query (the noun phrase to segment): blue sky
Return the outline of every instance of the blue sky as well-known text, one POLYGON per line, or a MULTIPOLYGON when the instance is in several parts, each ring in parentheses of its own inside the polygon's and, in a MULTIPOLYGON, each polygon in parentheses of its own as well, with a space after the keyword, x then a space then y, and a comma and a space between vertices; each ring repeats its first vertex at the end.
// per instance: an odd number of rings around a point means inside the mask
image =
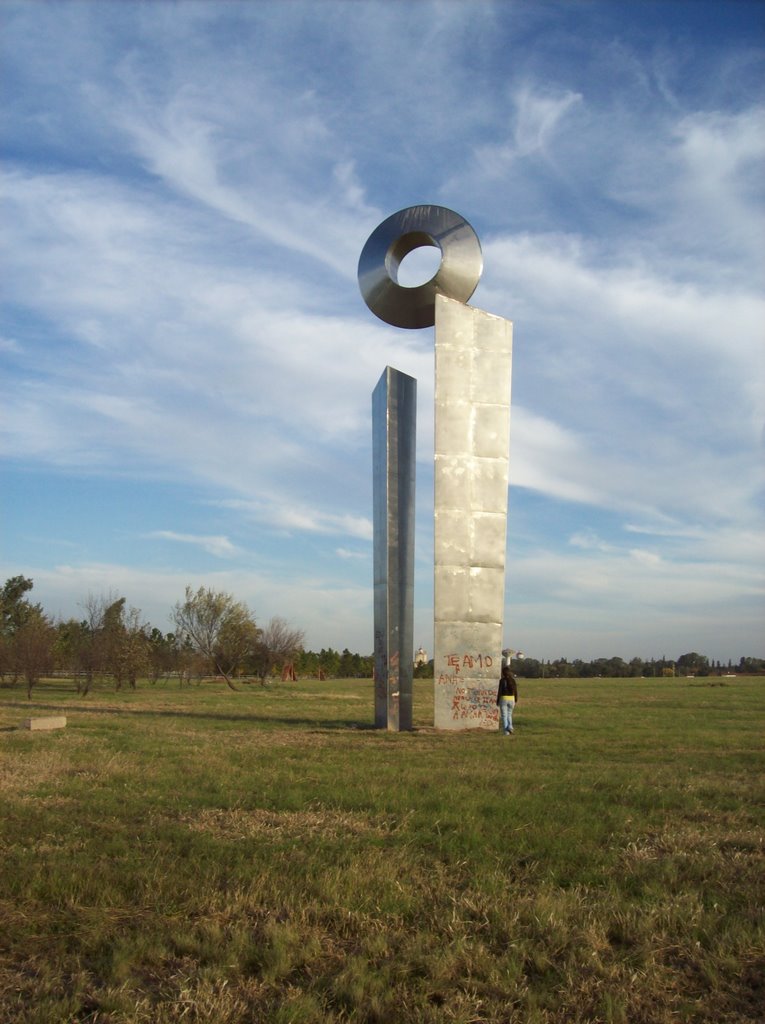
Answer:
MULTIPOLYGON (((186 585, 228 589, 264 622, 276 614, 305 629, 308 646, 372 650, 371 392, 387 363, 419 379, 415 643, 432 649, 433 332, 390 328, 371 316, 357 291, 356 266, 364 241, 382 219, 419 202, 451 206, 470 221, 483 243, 484 274, 471 303, 515 322, 505 640, 537 657, 677 656, 692 649, 723 660, 764 652, 765 301, 765 4, 754 2, 331 2, 5 2, 0 6, 2 61, 2 322, 0 326, 2 485, 0 576, 31 575, 35 596, 53 615, 78 615, 88 594, 119 594, 162 629, 186 585)), ((424 272, 411 256, 411 284, 424 272)))

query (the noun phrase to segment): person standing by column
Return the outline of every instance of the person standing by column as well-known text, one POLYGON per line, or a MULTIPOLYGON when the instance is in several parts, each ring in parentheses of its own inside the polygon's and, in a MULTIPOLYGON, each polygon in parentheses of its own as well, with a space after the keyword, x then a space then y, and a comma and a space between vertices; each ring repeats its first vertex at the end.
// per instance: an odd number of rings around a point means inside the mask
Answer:
POLYGON ((499 708, 500 716, 500 724, 503 735, 513 735, 513 723, 512 719, 514 707, 518 700, 518 693, 517 682, 510 669, 509 665, 503 665, 499 682, 496 702, 499 708))

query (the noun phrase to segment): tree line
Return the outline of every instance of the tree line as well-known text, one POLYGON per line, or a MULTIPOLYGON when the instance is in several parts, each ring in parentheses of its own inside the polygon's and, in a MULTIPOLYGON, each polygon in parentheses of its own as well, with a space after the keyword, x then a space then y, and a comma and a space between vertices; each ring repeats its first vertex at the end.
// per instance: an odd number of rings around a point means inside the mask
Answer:
POLYGON ((576 659, 570 661, 564 658, 545 661, 527 657, 522 660, 514 659, 512 665, 514 673, 525 678, 630 678, 721 675, 728 674, 765 674, 765 658, 742 657, 735 663, 730 660, 726 663, 712 660, 696 652, 688 652, 673 660, 665 657, 645 659, 635 657, 628 662, 620 657, 598 658, 591 661, 576 659))
POLYGON ((221 676, 232 690, 244 679, 257 679, 263 684, 303 650, 304 632, 276 616, 261 628, 246 605, 229 594, 202 587, 195 592, 187 586, 184 599, 174 606, 171 616, 175 631, 166 633, 144 621, 139 609, 128 606, 124 596, 89 596, 82 604, 83 617, 56 621, 28 597, 34 582, 22 575, 8 579, 0 591, 0 681, 25 682, 28 697, 41 677, 56 672, 72 677, 78 694, 87 694, 97 681, 110 680, 116 689, 135 688, 140 677, 155 683, 161 678, 176 677, 182 685, 210 675, 221 676))
MULTIPOLYGON (((591 661, 576 659, 570 661, 565 658, 542 660, 526 657, 512 659, 512 672, 520 678, 532 679, 613 678, 633 678, 738 674, 765 675, 765 658, 741 657, 738 662, 729 661, 724 664, 719 661, 713 661, 696 652, 688 652, 675 660, 660 658, 643 659, 636 657, 627 662, 620 657, 598 658, 591 661)), ((433 678, 433 660, 424 665, 418 666, 413 673, 415 677, 433 678)))
MULTIPOLYGON (((40 605, 29 600, 34 581, 21 575, 7 580, 0 591, 0 683, 24 681, 29 697, 40 677, 56 672, 72 677, 78 694, 87 694, 95 683, 111 682, 117 690, 136 687, 138 679, 158 680, 176 677, 181 686, 212 675, 223 678, 234 691, 244 681, 258 680, 261 684, 283 675, 324 678, 373 678, 374 656, 327 648, 316 652, 304 650, 304 632, 276 616, 261 628, 246 605, 223 591, 186 588, 184 599, 174 606, 170 615, 175 631, 164 632, 144 621, 139 609, 128 607, 124 596, 89 596, 81 605, 83 616, 55 622, 40 605)), ((634 658, 628 662, 620 658, 538 660, 530 657, 513 660, 513 671, 523 678, 631 678, 682 675, 765 674, 765 658, 743 657, 736 663, 715 661, 692 651, 674 660, 634 658)), ((414 668, 414 678, 433 678, 433 661, 414 668)))

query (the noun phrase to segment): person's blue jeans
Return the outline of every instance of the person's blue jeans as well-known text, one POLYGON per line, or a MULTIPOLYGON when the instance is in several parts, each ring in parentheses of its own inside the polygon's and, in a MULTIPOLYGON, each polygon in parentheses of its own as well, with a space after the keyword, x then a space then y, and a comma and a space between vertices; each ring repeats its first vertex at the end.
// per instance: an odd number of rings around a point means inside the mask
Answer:
POLYGON ((515 700, 511 699, 500 699, 499 707, 502 732, 507 735, 513 732, 512 718, 515 700))

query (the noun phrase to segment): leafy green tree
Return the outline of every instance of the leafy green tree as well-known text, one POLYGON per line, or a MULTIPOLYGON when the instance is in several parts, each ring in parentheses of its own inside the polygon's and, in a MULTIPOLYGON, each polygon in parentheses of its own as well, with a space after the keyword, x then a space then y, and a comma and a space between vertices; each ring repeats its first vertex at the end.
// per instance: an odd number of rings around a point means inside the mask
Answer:
POLYGON ((93 680, 92 636, 86 620, 79 621, 73 618, 58 624, 55 646, 56 658, 59 667, 72 676, 78 693, 88 692, 93 680))
POLYGON ((294 661, 296 672, 298 676, 314 676, 318 675, 318 655, 316 652, 303 650, 296 653, 294 661))
POLYGON ((103 657, 102 668, 104 672, 111 674, 117 690, 121 689, 123 679, 126 675, 126 666, 124 662, 125 635, 126 629, 124 620, 126 598, 120 597, 105 606, 103 613, 101 627, 101 641, 103 657))
POLYGON ((177 670, 177 651, 175 635, 171 633, 163 634, 158 628, 153 627, 147 639, 147 652, 149 677, 152 683, 156 684, 157 680, 177 670))
POLYGON ((340 654, 331 648, 325 649, 322 648, 319 654, 319 669, 325 678, 336 678, 339 676, 340 654))
POLYGON ((345 648, 342 652, 340 657, 337 671, 339 676, 342 678, 350 678, 354 677, 354 660, 353 656, 348 648, 345 648))
MULTIPOLYGON (((33 587, 33 580, 20 575, 7 579, 0 592, 0 676, 4 677, 6 673, 11 673, 14 685, 21 675, 26 679, 29 694, 39 675, 37 665, 50 638, 47 631, 52 627, 41 606, 30 602, 25 596, 33 587)), ((52 647, 42 659, 49 668, 52 663, 52 647)))
POLYGON ((11 646, 6 637, 0 633, 0 684, 4 684, 6 675, 11 669, 12 655, 11 646))
POLYGON ((30 602, 23 596, 33 588, 33 580, 20 576, 7 579, 0 592, 0 633, 5 637, 12 637, 28 616, 32 607, 30 602))
POLYGON ((574 677, 578 674, 574 665, 568 662, 566 658, 559 658, 550 663, 548 673, 551 677, 564 678, 569 678, 574 677))
POLYGON ((756 674, 765 674, 765 659, 752 657, 742 657, 739 662, 737 671, 741 673, 756 674))
POLYGON ((680 656, 677 661, 677 670, 683 674, 695 674, 704 675, 708 674, 709 668, 709 662, 707 657, 694 652, 690 652, 680 656))
POLYGON ((11 674, 14 685, 17 682, 20 672, 15 639, 18 631, 31 612, 32 606, 24 595, 33 588, 33 581, 23 576, 8 578, 0 591, 0 678, 4 679, 6 674, 11 674))
POLYGON ((517 672, 514 667, 514 673, 522 677, 531 679, 540 678, 542 674, 542 665, 539 660, 531 657, 526 657, 518 663, 517 672))
POLYGON ((176 604, 172 614, 177 631, 184 640, 188 639, 192 648, 207 659, 232 690, 237 690, 233 678, 239 666, 247 656, 252 654, 260 634, 254 619, 245 604, 238 602, 229 594, 202 587, 195 592, 188 586, 185 592, 185 600, 176 604))
MULTIPOLYGON (((433 679, 434 673, 434 660, 431 659, 425 663, 421 663, 414 667, 413 672, 413 679, 433 679)), ((373 663, 374 658, 368 659, 373 663)))

